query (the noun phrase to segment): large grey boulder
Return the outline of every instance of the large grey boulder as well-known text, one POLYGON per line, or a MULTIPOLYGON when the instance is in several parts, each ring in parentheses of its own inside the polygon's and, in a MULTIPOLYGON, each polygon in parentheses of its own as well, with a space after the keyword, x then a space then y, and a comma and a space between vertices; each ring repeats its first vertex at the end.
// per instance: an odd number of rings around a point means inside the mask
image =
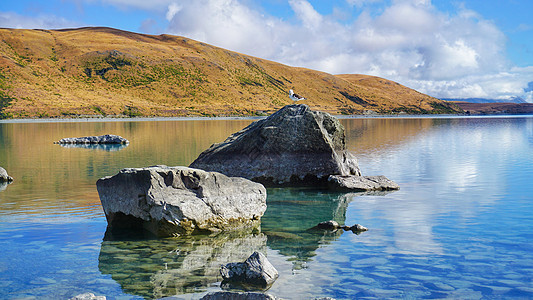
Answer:
POLYGON ((254 122, 244 129, 231 135, 224 142, 213 145, 202 153, 189 167, 220 172, 229 176, 237 176, 246 178, 271 186, 304 185, 326 185, 329 175, 361 175, 356 158, 346 150, 344 128, 337 119, 326 113, 313 111, 305 104, 287 105, 267 118, 254 122))
POLYGON ((7 172, 4 168, 0 167, 0 182, 12 182, 13 180, 14 179, 10 176, 9 176, 7 172))
POLYGON ((128 140, 120 136, 116 135, 107 134, 100 136, 91 136, 75 138, 64 138, 54 143, 59 144, 129 144, 128 140))
POLYGON ((399 185, 382 175, 378 176, 349 176, 331 175, 328 179, 328 187, 332 190, 343 192, 348 191, 354 192, 373 191, 385 191, 396 190, 400 189, 399 185))
POLYGON ((235 283, 242 285, 247 285, 258 286, 262 288, 266 288, 273 284, 279 275, 278 272, 268 260, 264 254, 256 251, 248 258, 243 262, 229 263, 221 267, 220 272, 224 282, 235 283))
POLYGON ((243 178, 229 177, 219 173, 183 167, 152 166, 154 167, 124 169, 114 176, 102 178, 97 181, 97 187, 100 198, 110 229, 132 228, 139 230, 145 229, 158 236, 174 236, 199 232, 216 232, 227 229, 238 229, 253 228, 259 226, 259 222, 266 209, 266 190, 262 185, 243 178))

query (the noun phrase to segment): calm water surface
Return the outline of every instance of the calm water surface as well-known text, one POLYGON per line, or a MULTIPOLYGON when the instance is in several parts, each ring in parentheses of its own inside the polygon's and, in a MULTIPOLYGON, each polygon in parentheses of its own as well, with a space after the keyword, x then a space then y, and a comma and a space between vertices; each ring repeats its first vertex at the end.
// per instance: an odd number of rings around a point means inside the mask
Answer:
POLYGON ((105 240, 106 223, 95 186, 97 178, 115 174, 122 168, 156 165, 189 165, 201 151, 248 125, 250 120, 146 121, 120 122, 25 123, 0 123, 0 164, 16 179, 13 184, 0 186, 0 299, 65 299, 88 291, 112 299, 148 299, 176 295, 188 299, 197 299, 207 292, 221 290, 218 272, 220 264, 243 260, 255 250, 263 251, 281 275, 268 292, 287 299, 305 299, 328 296, 339 299, 378 298, 531 299, 533 293, 533 117, 496 117, 492 118, 398 118, 344 119, 348 148, 357 155, 363 175, 385 175, 400 184, 402 190, 386 194, 343 194, 305 189, 268 189, 268 209, 262 220, 262 232, 254 235, 226 234, 150 240, 105 240), (67 148, 51 143, 65 137, 107 134, 118 134, 130 140, 130 146, 119 148, 67 148), (359 223, 371 229, 361 234, 344 233, 318 234, 305 230, 329 218, 348 225, 359 223))

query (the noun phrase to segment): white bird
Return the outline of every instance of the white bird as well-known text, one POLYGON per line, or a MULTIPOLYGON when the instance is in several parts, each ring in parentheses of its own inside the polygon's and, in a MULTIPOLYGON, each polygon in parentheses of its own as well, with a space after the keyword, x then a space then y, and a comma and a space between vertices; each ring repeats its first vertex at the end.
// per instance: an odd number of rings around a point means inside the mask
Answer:
POLYGON ((289 94, 290 98, 294 101, 298 101, 305 100, 307 99, 303 97, 297 94, 296 95, 292 89, 290 89, 289 94))

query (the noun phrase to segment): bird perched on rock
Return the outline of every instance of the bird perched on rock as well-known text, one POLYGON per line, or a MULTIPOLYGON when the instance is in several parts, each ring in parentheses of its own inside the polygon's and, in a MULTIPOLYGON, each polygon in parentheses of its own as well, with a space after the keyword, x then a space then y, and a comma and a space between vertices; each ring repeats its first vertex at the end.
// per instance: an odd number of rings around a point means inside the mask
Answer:
POLYGON ((294 101, 298 101, 305 100, 307 99, 303 97, 297 94, 296 95, 292 89, 290 89, 289 94, 290 98, 294 101))

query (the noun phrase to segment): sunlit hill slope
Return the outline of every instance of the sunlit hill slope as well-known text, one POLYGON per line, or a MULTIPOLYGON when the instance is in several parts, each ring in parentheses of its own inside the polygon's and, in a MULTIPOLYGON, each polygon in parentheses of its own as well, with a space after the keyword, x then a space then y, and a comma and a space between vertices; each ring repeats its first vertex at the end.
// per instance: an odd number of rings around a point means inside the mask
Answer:
POLYGON ((308 99, 304 102, 314 109, 340 114, 358 114, 372 111, 378 113, 452 113, 461 111, 454 105, 417 92, 399 84, 381 78, 362 75, 333 75, 308 69, 291 67, 282 64, 237 53, 182 37, 167 35, 145 35, 108 28, 80 28, 60 30, 34 30, 0 29, 0 118, 103 116, 241 116, 267 114, 291 103, 287 93, 291 88, 308 99))

